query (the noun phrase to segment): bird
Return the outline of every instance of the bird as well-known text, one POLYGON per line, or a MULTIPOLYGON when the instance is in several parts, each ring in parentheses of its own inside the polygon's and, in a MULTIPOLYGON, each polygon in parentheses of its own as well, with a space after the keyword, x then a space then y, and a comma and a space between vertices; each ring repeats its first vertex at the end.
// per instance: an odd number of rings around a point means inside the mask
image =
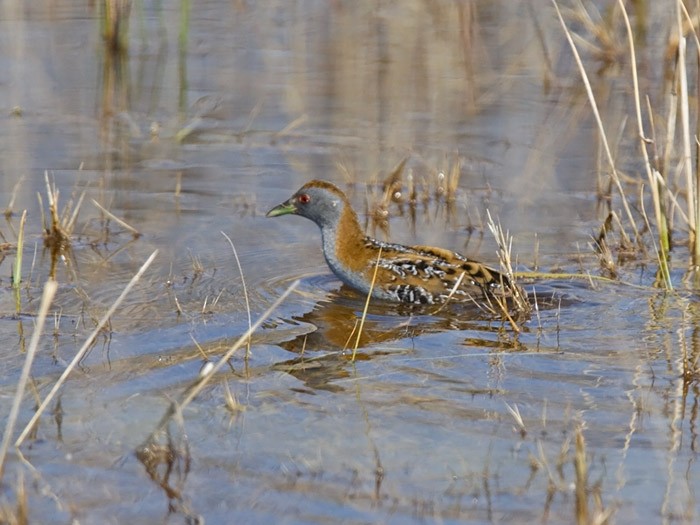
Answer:
POLYGON ((335 184, 322 180, 313 180, 305 184, 288 199, 267 212, 266 217, 297 215, 311 220, 319 226, 322 239, 322 250, 327 264, 340 281, 359 292, 379 300, 420 305, 444 304, 448 301, 491 305, 493 299, 509 299, 523 291, 503 273, 454 251, 442 248, 418 245, 412 246, 380 241, 365 234, 347 196, 335 184))

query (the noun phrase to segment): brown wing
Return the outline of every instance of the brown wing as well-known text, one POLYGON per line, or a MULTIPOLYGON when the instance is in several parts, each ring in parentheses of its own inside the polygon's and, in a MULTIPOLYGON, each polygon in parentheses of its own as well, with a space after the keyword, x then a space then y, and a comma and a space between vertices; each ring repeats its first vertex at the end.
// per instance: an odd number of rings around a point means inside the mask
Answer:
MULTIPOLYGON (((408 253, 387 251, 380 259, 376 282, 386 293, 395 295, 399 301, 413 303, 441 303, 452 293, 454 298, 459 301, 479 299, 489 292, 490 283, 496 283, 494 274, 489 269, 471 261, 449 261, 439 255, 452 255, 448 250, 408 253)), ((370 276, 374 270, 374 265, 367 269, 370 276)))
POLYGON ((480 287, 487 293, 510 295, 512 286, 508 278, 499 271, 477 261, 468 258, 459 253, 444 249, 426 246, 414 246, 412 248, 421 253, 428 255, 432 255, 444 261, 445 267, 454 269, 458 279, 460 273, 465 272, 463 280, 470 284, 480 287))

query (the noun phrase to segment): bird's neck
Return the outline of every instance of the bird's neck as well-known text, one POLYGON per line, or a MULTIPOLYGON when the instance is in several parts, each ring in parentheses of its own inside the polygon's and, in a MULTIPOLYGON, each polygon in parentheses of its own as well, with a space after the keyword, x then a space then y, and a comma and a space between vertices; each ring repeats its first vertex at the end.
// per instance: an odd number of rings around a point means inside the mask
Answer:
POLYGON ((356 214, 349 205, 345 205, 336 223, 321 228, 323 240, 323 249, 328 263, 335 272, 338 267, 353 270, 361 270, 366 266, 367 250, 367 238, 362 229, 356 214))

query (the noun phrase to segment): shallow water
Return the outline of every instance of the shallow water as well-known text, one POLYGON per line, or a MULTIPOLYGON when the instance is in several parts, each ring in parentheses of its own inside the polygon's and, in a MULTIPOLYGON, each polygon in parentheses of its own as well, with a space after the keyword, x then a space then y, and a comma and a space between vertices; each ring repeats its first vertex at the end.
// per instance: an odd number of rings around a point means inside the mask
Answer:
MULTIPOLYGON (((28 211, 20 316, 8 277, 16 255, 10 246, 1 262, 0 417, 6 422, 52 257, 43 247, 38 192, 47 207, 44 171, 59 190, 61 207, 85 194, 72 238, 72 250, 57 266, 58 294, 32 370, 33 385, 21 408, 15 435, 33 416, 36 395, 43 398, 95 325, 148 256, 158 248, 158 257, 110 321, 21 450, 32 469, 11 450, 0 492, 4 513, 12 513, 22 472, 32 522, 128 523, 189 522, 199 517, 208 523, 527 523, 573 523, 576 519, 575 429, 582 429, 587 457, 588 513, 609 512, 613 523, 692 522, 697 518, 697 376, 683 376, 684 360, 697 360, 697 299, 691 290, 668 296, 652 288, 655 268, 652 258, 620 266, 621 283, 565 278, 523 283, 541 305, 519 334, 479 311, 413 311, 380 304, 371 305, 355 363, 346 349, 365 299, 341 287, 324 264, 316 226, 301 218, 264 219, 264 213, 310 178, 326 178, 346 188, 363 218, 381 196, 381 181, 405 158, 404 182, 410 177, 431 191, 415 210, 390 204, 389 232, 392 241, 445 246, 497 265, 496 244, 485 225, 487 209, 512 235, 518 268, 605 276, 590 243, 605 218, 597 198, 598 148, 586 100, 550 7, 488 1, 444 3, 197 2, 191 13, 186 54, 178 54, 179 7, 149 2, 132 7, 130 53, 120 64, 105 55, 96 10, 83 2, 6 3, 0 15, 1 104, 0 149, 0 203, 13 209, 1 232, 13 244, 22 210, 28 211), (241 265, 253 321, 297 278, 299 287, 253 337, 249 356, 241 349, 217 377, 154 441, 147 441, 167 409, 197 379, 204 357, 219 358, 249 326, 244 287, 230 246, 221 231, 232 239, 241 265), (454 203, 432 193, 456 165, 460 176, 454 203), (92 199, 140 232, 138 236, 103 215, 92 199), (549 84, 538 29, 542 30, 553 69, 549 84), (237 407, 226 408, 229 391, 237 407)), ((612 72, 600 82, 611 90, 606 116, 614 129, 626 96, 612 72)), ((679 247, 672 279, 681 290, 685 256, 679 247)))

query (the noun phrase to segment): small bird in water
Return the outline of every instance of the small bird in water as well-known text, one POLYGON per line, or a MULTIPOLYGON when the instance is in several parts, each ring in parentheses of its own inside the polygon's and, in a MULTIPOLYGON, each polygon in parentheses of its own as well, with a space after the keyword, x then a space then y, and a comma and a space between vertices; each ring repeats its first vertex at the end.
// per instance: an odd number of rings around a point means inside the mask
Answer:
POLYGON ((265 216, 270 217, 292 214, 303 216, 315 222, 321 229, 323 252, 328 265, 333 272, 343 283, 364 294, 372 290, 372 298, 396 302, 418 304, 440 304, 446 301, 490 303, 493 298, 507 299, 522 291, 503 274, 479 262, 470 259, 456 252, 440 248, 424 246, 407 246, 399 244, 382 242, 365 235, 346 195, 333 184, 320 180, 313 180, 304 185, 286 201, 271 209, 265 216), (371 285, 376 267, 375 286, 371 285))

